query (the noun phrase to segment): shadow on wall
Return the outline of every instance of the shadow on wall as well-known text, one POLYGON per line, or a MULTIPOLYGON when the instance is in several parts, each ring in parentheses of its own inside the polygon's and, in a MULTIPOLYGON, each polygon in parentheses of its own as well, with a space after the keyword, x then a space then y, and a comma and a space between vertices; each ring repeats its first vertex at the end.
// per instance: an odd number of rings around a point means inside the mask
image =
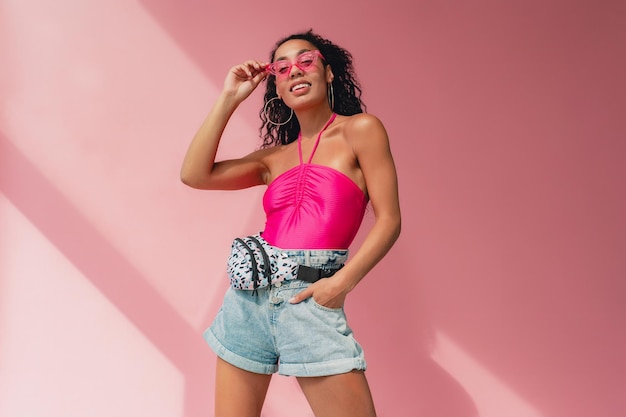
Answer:
POLYGON ((185 377, 185 415, 190 416, 206 415, 206 411, 211 409, 211 398, 205 388, 211 384, 214 365, 206 346, 196 329, 192 328, 128 261, 89 222, 38 170, 11 142, 4 134, 0 132, 0 150, 1 160, 0 191, 59 249, 94 286, 118 308, 128 319, 185 377), (111 277, 123 277, 123 279, 111 279, 111 277))
MULTIPOLYGON (((429 313, 428 302, 423 298, 426 294, 416 262, 415 246, 411 244, 410 231, 403 233, 394 247, 381 262, 350 295, 347 302, 346 310, 357 339, 363 345, 368 363, 367 375, 380 417, 398 416, 478 417, 478 410, 471 397, 458 381, 431 358, 436 345, 435 332, 429 313)), ((368 230, 368 224, 364 224, 363 232, 368 230)))

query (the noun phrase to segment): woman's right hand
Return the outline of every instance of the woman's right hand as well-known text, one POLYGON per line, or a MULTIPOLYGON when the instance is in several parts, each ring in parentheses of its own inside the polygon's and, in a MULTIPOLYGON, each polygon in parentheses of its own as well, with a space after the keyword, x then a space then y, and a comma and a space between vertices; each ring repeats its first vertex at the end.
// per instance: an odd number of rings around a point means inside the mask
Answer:
POLYGON ((247 98, 265 78, 268 74, 264 62, 253 60, 249 60, 242 64, 232 67, 229 71, 224 82, 224 88, 223 93, 229 95, 234 98, 239 102, 241 102, 247 98))

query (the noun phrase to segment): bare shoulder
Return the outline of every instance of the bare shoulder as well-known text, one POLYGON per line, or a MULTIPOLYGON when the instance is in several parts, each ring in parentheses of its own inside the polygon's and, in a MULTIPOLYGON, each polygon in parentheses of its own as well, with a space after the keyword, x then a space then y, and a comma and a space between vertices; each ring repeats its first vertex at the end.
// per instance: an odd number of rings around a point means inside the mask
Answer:
POLYGON ((350 116, 346 116, 346 128, 349 129, 350 133, 367 133, 373 130, 378 130, 382 129, 384 132, 384 127, 381 121, 375 116, 371 114, 367 113, 360 113, 350 116))
POLYGON ((346 117, 345 128, 345 133, 346 137, 351 143, 355 150, 364 147, 386 147, 388 144, 388 138, 386 130, 379 118, 371 114, 365 113, 358 114, 346 117))

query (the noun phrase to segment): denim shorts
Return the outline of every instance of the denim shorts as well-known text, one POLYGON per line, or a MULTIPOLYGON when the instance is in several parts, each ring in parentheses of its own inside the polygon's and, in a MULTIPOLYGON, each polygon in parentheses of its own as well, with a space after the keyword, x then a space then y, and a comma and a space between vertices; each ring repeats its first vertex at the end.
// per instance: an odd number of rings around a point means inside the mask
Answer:
MULTIPOLYGON (((204 332, 204 338, 218 356, 232 365, 251 372, 262 374, 271 374, 277 372, 282 375, 305 377, 324 376, 345 373, 354 370, 365 370, 366 364, 361 346, 356 341, 348 324, 343 308, 329 308, 317 304, 312 297, 298 304, 291 304, 288 300, 311 284, 294 278, 270 287, 258 289, 255 295, 253 291, 228 289, 221 307, 212 325, 204 332)), ((289 256, 295 258, 299 264, 320 268, 329 268, 342 265, 347 258, 347 250, 288 250, 289 256)))

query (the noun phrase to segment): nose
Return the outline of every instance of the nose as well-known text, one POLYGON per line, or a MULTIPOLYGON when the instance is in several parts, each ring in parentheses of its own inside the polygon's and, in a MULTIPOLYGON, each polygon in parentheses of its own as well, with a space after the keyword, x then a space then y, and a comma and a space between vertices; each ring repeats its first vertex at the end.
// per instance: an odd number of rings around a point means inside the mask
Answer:
POLYGON ((292 64, 292 65, 289 71, 289 78, 297 78, 295 77, 300 76, 304 73, 303 72, 296 64, 292 64))

